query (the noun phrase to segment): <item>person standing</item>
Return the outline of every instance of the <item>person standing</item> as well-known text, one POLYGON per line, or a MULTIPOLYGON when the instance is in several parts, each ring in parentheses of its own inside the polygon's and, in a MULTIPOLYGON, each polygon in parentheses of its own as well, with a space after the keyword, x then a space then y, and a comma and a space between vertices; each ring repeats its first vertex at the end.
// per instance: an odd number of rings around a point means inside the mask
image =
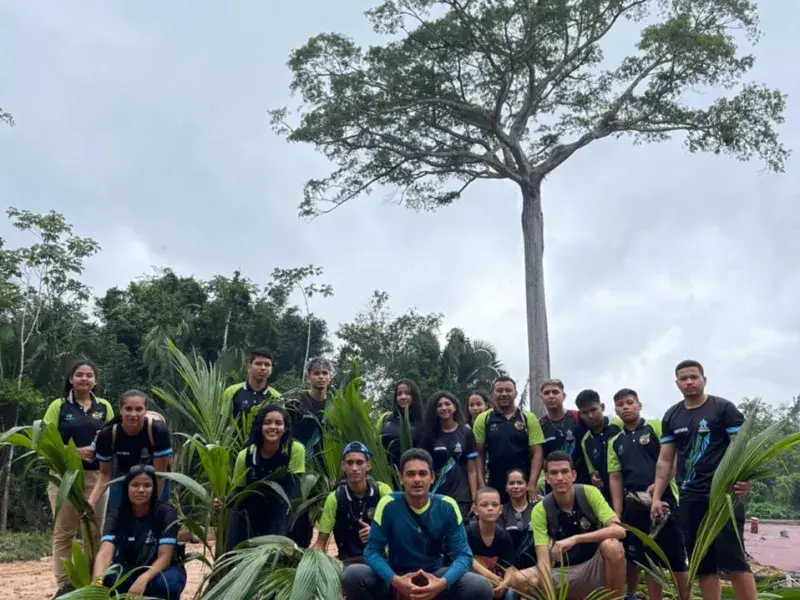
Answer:
POLYGON ((612 422, 604 414, 605 407, 596 391, 592 390, 583 390, 576 397, 576 403, 581 417, 588 429, 580 441, 581 450, 591 477, 591 483, 601 491, 607 503, 611 501, 608 473, 608 446, 609 440, 621 431, 621 423, 616 416, 612 422))
POLYGON ((518 408, 515 404, 517 391, 515 382, 511 377, 503 376, 495 380, 492 387, 492 402, 495 408, 476 417, 473 427, 478 453, 478 487, 488 486, 500 491, 502 503, 508 503, 508 497, 505 491, 506 474, 513 469, 519 469, 524 473, 528 483, 528 493, 531 500, 538 498, 538 480, 543 461, 542 447, 544 439, 538 419, 531 412, 518 408), (485 464, 490 462, 489 477, 486 477, 485 464))
POLYGON ((223 394, 225 401, 230 402, 233 418, 241 423, 242 417, 254 408, 270 401, 275 401, 280 397, 280 393, 268 385, 267 381, 273 370, 273 360, 271 352, 264 348, 256 348, 251 351, 247 366, 247 375, 246 380, 228 387, 223 394))
POLYGON ((423 411, 421 394, 416 383, 408 378, 396 382, 394 389, 394 404, 392 412, 380 416, 377 424, 383 446, 386 450, 391 465, 397 467, 403 451, 403 443, 401 440, 402 422, 407 411, 410 428, 411 440, 411 446, 413 446, 416 438, 416 429, 421 427, 423 422, 423 411))
POLYGON ((342 586, 345 597, 360 600, 390 600, 396 592, 402 598, 491 600, 493 592, 489 581, 471 572, 474 557, 469 547, 459 508, 452 498, 429 493, 434 480, 432 456, 424 450, 413 448, 402 454, 399 468, 403 492, 394 492, 382 498, 377 506, 364 553, 365 564, 355 564, 347 567, 342 576, 342 586))
MULTIPOLYGON (((633 389, 620 389, 614 396, 615 411, 623 423, 623 430, 609 441, 607 457, 611 498, 614 511, 624 524, 650 534, 652 521, 648 504, 637 499, 641 495, 651 496, 654 486, 656 465, 660 449, 661 421, 657 419, 647 421, 641 417, 641 403, 637 393, 633 389)), ((686 555, 682 533, 678 521, 678 490, 673 481, 663 498, 669 505, 671 515, 654 538, 668 560, 668 565, 661 565, 673 570, 681 590, 686 590, 686 555)), ((632 533, 628 533, 623 543, 627 559, 628 599, 635 598, 639 582, 639 565, 649 565, 648 558, 658 565, 661 561, 657 555, 645 547, 642 541, 632 533)), ((661 586, 655 578, 646 573, 646 581, 649 600, 660 600, 664 597, 661 586)))
MULTIPOLYGON (((703 366, 695 360, 683 360, 675 368, 676 384, 684 399, 670 408, 662 418, 662 437, 656 471, 651 512, 654 517, 665 517, 670 510, 666 495, 673 475, 673 466, 677 457, 677 478, 680 496, 679 516, 689 556, 694 552, 697 542, 697 532, 709 508, 712 480, 729 446, 731 438, 737 434, 745 418, 731 401, 705 393, 707 382, 703 366)), ((734 510, 737 532, 729 521, 709 548, 699 567, 699 584, 704 600, 718 600, 721 592, 719 574, 723 570, 727 572, 736 596, 739 600, 755 600, 757 596, 756 585, 742 546, 745 512, 743 503, 737 501, 734 510)), ((732 490, 740 501, 751 490, 750 482, 737 482, 732 490)))
MULTIPOLYGON (((114 416, 112 407, 107 401, 94 395, 98 379, 96 367, 86 359, 73 364, 64 380, 62 397, 53 401, 46 411, 42 421, 56 426, 65 445, 72 441, 75 445, 82 461, 85 499, 90 502, 92 492, 98 479, 98 465, 93 444, 98 433, 114 416)), ((56 516, 55 509, 59 488, 51 481, 47 489, 48 497, 54 516, 52 540, 53 572, 58 588, 55 597, 68 593, 72 588, 61 560, 71 556, 72 541, 77 536, 80 525, 79 511, 69 502, 65 502, 56 516)), ((90 503, 93 508, 96 522, 94 548, 98 544, 106 510, 107 494, 104 490, 90 503)))
POLYGON ((540 386, 540 399, 546 411, 545 415, 539 418, 544 438, 543 456, 547 456, 554 451, 562 451, 568 453, 573 459, 577 476, 576 483, 591 483, 584 455, 579 443, 588 429, 581 419, 577 410, 566 410, 564 406, 566 395, 563 382, 559 379, 547 379, 540 386))
POLYGON ((368 537, 372 520, 379 500, 393 491, 386 483, 373 481, 368 475, 371 467, 371 451, 361 442, 355 441, 347 444, 343 450, 341 466, 346 477, 326 499, 318 528, 318 537, 312 549, 325 552, 332 532, 339 552, 337 558, 346 565, 363 562, 364 545, 368 537))
POLYGON ((473 390, 467 397, 467 413, 466 418, 468 427, 472 428, 475 419, 482 413, 492 408, 489 396, 486 392, 478 390, 473 390))

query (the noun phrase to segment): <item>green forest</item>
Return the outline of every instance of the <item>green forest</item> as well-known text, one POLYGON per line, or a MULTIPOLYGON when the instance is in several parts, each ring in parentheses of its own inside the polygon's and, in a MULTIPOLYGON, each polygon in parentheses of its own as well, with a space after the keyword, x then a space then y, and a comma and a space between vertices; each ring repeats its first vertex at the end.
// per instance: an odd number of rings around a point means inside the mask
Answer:
MULTIPOLYGON (((222 361, 231 382, 241 380, 246 353, 254 346, 267 346, 274 354, 272 385, 282 392, 301 386, 305 354, 332 356, 337 367, 335 384, 342 385, 355 358, 374 398, 384 402, 392 382, 405 376, 417 381, 424 396, 438 389, 448 389, 462 398, 472 389, 488 389, 491 381, 505 370, 490 342, 472 339, 458 328, 447 332, 441 345, 442 314, 422 314, 412 309, 400 314, 392 312, 387 294, 377 290, 354 319, 334 330, 310 310, 336 292, 324 282, 324 271, 318 266, 274 270, 269 283, 259 286, 239 271, 205 280, 181 276, 166 268, 132 281, 124 288, 114 287, 96 296, 82 279, 85 263, 102 250, 94 239, 77 237, 66 217, 55 212, 39 214, 9 208, 7 218, 30 242, 15 248, 6 247, 0 238, 0 431, 40 418, 48 401, 59 395, 65 369, 78 357, 88 357, 99 366, 101 394, 113 403, 125 389, 180 385, 163 343, 170 337, 183 352, 194 352, 208 362, 222 361)), ((8 508, 2 524, 11 530, 45 530, 51 517, 46 501, 44 473, 29 470, 19 460, 7 469, 8 452, 5 448, 2 481, 8 508)), ((800 450, 792 449, 781 474, 768 483, 756 483, 750 502, 749 514, 763 518, 800 518, 800 450)), ((759 430, 785 419, 787 434, 800 429, 800 398, 779 406, 757 399, 743 399, 739 406, 759 430)), ((180 416, 161 406, 176 431, 181 427, 180 416)))

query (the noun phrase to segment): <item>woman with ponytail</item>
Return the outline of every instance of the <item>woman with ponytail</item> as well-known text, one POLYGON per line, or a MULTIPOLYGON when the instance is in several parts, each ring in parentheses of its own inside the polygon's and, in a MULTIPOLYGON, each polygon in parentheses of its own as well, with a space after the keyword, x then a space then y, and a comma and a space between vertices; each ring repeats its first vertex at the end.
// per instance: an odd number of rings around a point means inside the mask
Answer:
MULTIPOLYGON (((85 496, 95 513, 97 534, 93 547, 99 540, 99 531, 103 524, 107 497, 102 490, 95 497, 90 496, 97 482, 99 465, 96 459, 93 444, 98 433, 105 424, 113 419, 113 409, 107 401, 94 395, 98 379, 96 367, 89 360, 81 360, 73 364, 66 375, 61 398, 54 400, 49 406, 43 418, 43 422, 57 426, 65 446, 72 440, 82 461, 85 496)), ((80 526, 80 515, 71 503, 65 502, 56 516, 55 509, 59 488, 52 481, 48 486, 48 496, 54 516, 54 522, 52 539, 53 569, 58 588, 56 598, 72 590, 61 560, 71 556, 72 542, 76 537, 80 526)), ((84 547, 88 550, 90 545, 85 542, 84 547)))

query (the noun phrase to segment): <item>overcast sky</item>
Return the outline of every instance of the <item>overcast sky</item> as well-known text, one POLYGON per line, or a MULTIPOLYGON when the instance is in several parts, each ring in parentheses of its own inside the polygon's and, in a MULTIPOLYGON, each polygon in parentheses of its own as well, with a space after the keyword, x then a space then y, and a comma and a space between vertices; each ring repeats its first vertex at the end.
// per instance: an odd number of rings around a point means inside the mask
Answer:
MULTIPOLYGON (((357 200, 309 224, 296 217, 304 180, 327 173, 327 163, 309 147, 288 145, 270 131, 266 110, 289 103, 287 54, 316 33, 333 29, 369 42, 371 33, 361 13, 374 4, 372 0, 269 2, 87 2, 11 0, 0 5, 0 105, 17 119, 16 128, 0 127, 0 206, 64 212, 79 234, 97 238, 104 250, 88 264, 86 276, 97 294, 162 265, 203 278, 239 269, 257 282, 265 282, 274 266, 322 265, 336 296, 313 301, 313 310, 328 320, 332 330, 362 309, 374 289, 387 290, 396 313, 410 308, 446 314, 445 327, 461 326, 469 336, 493 341, 512 376, 526 378, 526 329, 518 196, 513 187, 499 182, 476 187, 459 204, 434 214, 418 214, 373 196, 357 200)), ((678 142, 646 148, 612 140, 586 149, 549 178, 544 187, 546 274, 553 375, 565 380, 570 396, 589 386, 608 398, 622 386, 638 388, 648 412, 655 415, 677 400, 672 369, 679 359, 694 357, 706 365, 710 391, 733 399, 759 395, 778 405, 800 392, 800 309, 800 196, 796 157, 783 175, 764 174, 760 163, 742 164, 724 157, 688 156, 678 142)), ((761 41, 752 77, 790 94, 787 122, 780 131, 787 146, 800 150, 800 79, 789 57, 800 55, 800 3, 763 1, 761 41)), ((2 235, 18 240, 2 220, 2 235)))

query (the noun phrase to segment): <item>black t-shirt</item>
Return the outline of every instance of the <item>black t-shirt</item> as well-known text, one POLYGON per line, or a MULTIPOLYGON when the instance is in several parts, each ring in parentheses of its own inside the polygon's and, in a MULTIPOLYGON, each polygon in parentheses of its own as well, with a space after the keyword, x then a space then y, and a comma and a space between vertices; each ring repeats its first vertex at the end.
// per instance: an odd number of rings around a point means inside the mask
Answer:
POLYGON ((665 414, 662 421, 662 436, 661 443, 675 443, 677 453, 677 480, 679 484, 681 499, 708 499, 710 492, 714 473, 730 443, 730 436, 736 434, 744 422, 744 417, 733 403, 723 398, 709 395, 703 405, 689 410, 682 401, 671 407, 665 414))
POLYGON ((516 556, 515 567, 520 568, 527 568, 535 564, 535 551, 533 545, 533 539, 531 527, 531 516, 535 503, 529 501, 525 510, 518 512, 510 502, 503 506, 503 512, 498 522, 508 533, 513 543, 516 556))
POLYGON ((243 415, 249 412, 255 407, 265 403, 270 400, 275 400, 279 395, 277 391, 267 385, 262 390, 254 390, 247 381, 231 386, 226 393, 231 393, 230 390, 234 390, 230 399, 232 410, 233 419, 241 419, 243 415))
POLYGON ((577 411, 571 410, 567 410, 561 420, 555 421, 552 420, 546 415, 540 418, 540 423, 544 437, 543 456, 545 459, 551 452, 559 451, 565 452, 571 456, 575 457, 575 451, 582 436, 586 430, 579 418, 577 411))
POLYGON ((167 545, 177 546, 178 524, 178 518, 176 510, 169 503, 158 503, 155 512, 141 517, 129 516, 125 518, 120 518, 120 510, 116 509, 109 512, 105 520, 101 541, 115 543, 115 549, 113 562, 131 568, 149 566, 157 559, 158 546, 167 545))
MULTIPOLYGON (((615 456, 622 477, 625 492, 644 492, 654 483, 656 466, 660 450, 660 441, 656 428, 660 428, 657 421, 653 426, 641 417, 635 429, 631 430, 626 427, 610 441, 614 453, 609 452, 609 457, 615 456)), ((666 493, 671 499, 671 494, 668 489, 666 493)))
POLYGON ((439 432, 430 450, 433 458, 433 466, 437 479, 438 486, 435 492, 452 498, 458 502, 462 503, 471 501, 467 466, 469 461, 477 458, 477 453, 474 435, 466 426, 460 425, 457 429, 451 432, 439 432), (441 471, 452 457, 454 460, 447 472, 440 478, 441 471))
POLYGON ((498 574, 503 571, 497 567, 500 566, 504 569, 514 566, 516 559, 516 552, 514 544, 508 532, 496 523, 494 527, 494 536, 491 545, 487 546, 480 534, 480 525, 476 520, 467 525, 467 541, 475 559, 480 561, 487 569, 498 574))
POLYGON ((306 391, 301 396, 287 400, 286 407, 290 414, 292 427, 292 436, 298 441, 305 446, 307 455, 315 455, 321 452, 322 446, 322 424, 324 420, 324 410, 328 401, 319 402, 306 391))
MULTIPOLYGON (((400 440, 401 424, 401 417, 399 411, 394 411, 387 415, 381 424, 380 431, 381 441, 387 452, 390 463, 398 466, 402 452, 402 448, 400 440)), ((412 440, 412 444, 416 441, 415 424, 410 421, 410 425, 412 440)))
POLYGON ((608 471, 608 454, 607 450, 609 441, 620 432, 620 428, 617 424, 610 423, 608 418, 605 418, 603 430, 596 433, 588 430, 583 439, 583 447, 588 461, 601 478, 603 483, 602 492, 604 497, 608 500, 610 499, 610 489, 608 471))
POLYGON ((531 456, 531 447, 528 430, 530 426, 526 413, 518 408, 511 418, 507 418, 503 413, 496 409, 487 414, 485 418, 485 447, 490 463, 490 481, 505 484, 505 478, 508 471, 515 468, 522 469, 526 476, 530 470, 531 456))
POLYGON ((102 462, 114 462, 116 475, 125 475, 131 467, 138 464, 153 465, 153 459, 168 456, 172 454, 170 435, 166 425, 160 421, 154 420, 152 424, 153 443, 151 447, 148 431, 148 418, 145 416, 143 428, 135 435, 131 436, 126 433, 121 424, 113 424, 106 427, 98 434, 96 449, 97 459, 102 462), (113 429, 116 425, 116 440, 112 449, 113 429))

